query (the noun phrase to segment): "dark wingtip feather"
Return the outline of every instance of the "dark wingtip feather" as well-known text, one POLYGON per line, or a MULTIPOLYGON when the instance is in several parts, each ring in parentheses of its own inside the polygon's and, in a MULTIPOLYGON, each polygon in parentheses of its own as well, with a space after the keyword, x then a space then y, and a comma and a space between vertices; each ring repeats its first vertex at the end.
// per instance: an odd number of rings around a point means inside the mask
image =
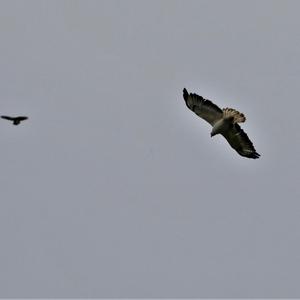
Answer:
POLYGON ((183 90, 183 97, 186 101, 187 99, 189 95, 189 94, 186 89, 185 87, 183 90))
POLYGON ((258 159, 260 156, 260 154, 256 152, 252 153, 248 156, 249 158, 258 159))
POLYGON ((244 151, 239 151, 237 150, 238 153, 242 156, 247 158, 258 159, 260 156, 261 155, 254 150, 254 152, 248 153, 242 152, 244 151))

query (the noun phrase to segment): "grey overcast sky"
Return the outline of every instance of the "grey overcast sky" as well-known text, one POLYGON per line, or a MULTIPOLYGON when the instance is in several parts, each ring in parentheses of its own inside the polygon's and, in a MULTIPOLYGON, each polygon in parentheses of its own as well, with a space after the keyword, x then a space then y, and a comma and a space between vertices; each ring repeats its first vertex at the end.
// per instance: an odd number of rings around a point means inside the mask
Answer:
POLYGON ((1 0, 0 5, 0 114, 29 115, 29 120, 17 126, 0 119, 1 152, 0 195, 0 297, 107 297, 228 297, 300 297, 300 197, 299 186, 300 32, 300 1, 155 1, 29 0, 25 1, 1 0), (246 114, 247 122, 242 125, 262 157, 257 160, 247 159, 238 155, 221 136, 210 137, 210 126, 187 109, 181 94, 184 87, 213 101, 221 107, 233 107, 246 114))

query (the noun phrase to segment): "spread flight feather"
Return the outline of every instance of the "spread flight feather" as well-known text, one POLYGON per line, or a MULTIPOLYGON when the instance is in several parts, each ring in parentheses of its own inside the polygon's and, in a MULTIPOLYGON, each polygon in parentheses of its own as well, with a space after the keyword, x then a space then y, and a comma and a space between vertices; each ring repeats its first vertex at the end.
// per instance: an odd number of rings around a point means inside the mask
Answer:
POLYGON ((205 99, 197 94, 192 93, 188 93, 185 87, 183 91, 183 96, 187 107, 200 117, 209 123, 213 128, 211 133, 211 137, 217 134, 222 134, 228 142, 232 148, 236 150, 240 155, 245 157, 254 159, 259 158, 260 154, 257 153, 251 141, 246 134, 241 128, 238 124, 246 121, 245 115, 241 113, 234 109, 230 108, 225 108, 222 110, 216 105, 209 100, 205 99))

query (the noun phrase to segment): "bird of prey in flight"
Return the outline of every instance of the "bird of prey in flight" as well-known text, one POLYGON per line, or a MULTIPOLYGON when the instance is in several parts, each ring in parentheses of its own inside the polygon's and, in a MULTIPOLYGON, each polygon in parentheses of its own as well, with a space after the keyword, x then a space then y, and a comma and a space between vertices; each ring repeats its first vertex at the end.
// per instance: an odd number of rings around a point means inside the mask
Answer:
POLYGON ((2 118, 13 122, 13 125, 19 125, 21 121, 23 121, 29 118, 25 116, 22 116, 12 117, 3 115, 0 117, 2 118))
POLYGON ((246 119, 244 115, 236 110, 231 108, 225 108, 221 109, 216 105, 209 100, 203 98, 203 97, 193 93, 188 93, 184 87, 183 92, 183 97, 188 108, 200 117, 206 121, 213 127, 211 133, 211 137, 217 134, 223 135, 233 149, 234 149, 242 156, 255 159, 259 158, 260 154, 257 153, 251 141, 246 134, 237 123, 243 123, 246 119))

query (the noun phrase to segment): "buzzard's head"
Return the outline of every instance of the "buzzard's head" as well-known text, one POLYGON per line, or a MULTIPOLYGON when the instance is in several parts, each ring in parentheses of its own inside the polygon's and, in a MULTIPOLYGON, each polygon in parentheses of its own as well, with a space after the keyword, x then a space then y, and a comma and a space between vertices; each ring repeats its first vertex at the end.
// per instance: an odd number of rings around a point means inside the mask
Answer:
POLYGON ((224 124, 225 126, 223 119, 220 120, 213 125, 211 133, 211 137, 212 137, 218 134, 222 133, 222 132, 224 129, 224 124))
POLYGON ((210 137, 212 137, 219 133, 220 132, 216 132, 218 131, 214 128, 213 128, 210 135, 212 136, 210 137))

